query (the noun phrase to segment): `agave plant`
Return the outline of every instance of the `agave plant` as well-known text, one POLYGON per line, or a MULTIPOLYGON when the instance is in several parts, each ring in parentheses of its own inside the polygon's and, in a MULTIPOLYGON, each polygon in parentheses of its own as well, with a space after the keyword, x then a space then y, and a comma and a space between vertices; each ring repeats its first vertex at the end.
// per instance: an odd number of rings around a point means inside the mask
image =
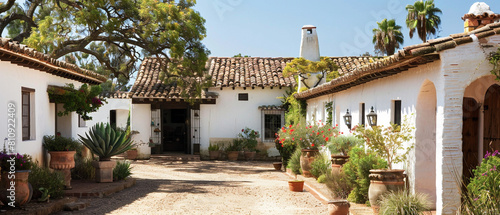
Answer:
POLYGON ((86 133, 86 137, 79 135, 80 141, 94 154, 98 156, 100 161, 109 161, 112 156, 120 154, 132 148, 132 142, 130 138, 131 137, 127 137, 126 132, 121 131, 117 131, 111 127, 109 123, 97 123, 86 133))

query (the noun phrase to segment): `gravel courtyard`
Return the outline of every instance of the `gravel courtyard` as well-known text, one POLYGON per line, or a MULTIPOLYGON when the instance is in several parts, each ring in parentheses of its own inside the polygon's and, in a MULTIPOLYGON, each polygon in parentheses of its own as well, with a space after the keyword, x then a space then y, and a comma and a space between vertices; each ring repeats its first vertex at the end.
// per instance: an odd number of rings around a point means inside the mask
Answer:
POLYGON ((133 177, 137 179, 136 185, 130 188, 101 199, 82 199, 90 202, 90 206, 85 210, 78 212, 62 212, 58 214, 327 214, 327 207, 307 192, 289 192, 288 184, 289 177, 281 172, 275 171, 271 162, 243 162, 207 161, 183 163, 163 161, 157 158, 145 161, 136 161, 132 164, 133 168, 133 177))

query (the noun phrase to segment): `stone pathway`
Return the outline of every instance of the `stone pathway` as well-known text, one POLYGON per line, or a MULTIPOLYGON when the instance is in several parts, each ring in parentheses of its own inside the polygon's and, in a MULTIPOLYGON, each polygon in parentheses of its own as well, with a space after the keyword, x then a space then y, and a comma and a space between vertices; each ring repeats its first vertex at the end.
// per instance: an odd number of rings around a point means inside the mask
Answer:
POLYGON ((83 201, 87 201, 91 204, 86 210, 74 212, 61 212, 57 214, 274 214, 327 214, 327 207, 307 192, 289 192, 288 184, 289 177, 283 173, 275 170, 270 162, 242 162, 208 161, 184 163, 167 161, 160 158, 154 158, 150 160, 133 162, 133 177, 137 179, 135 186, 114 194, 108 197, 101 198, 83 199, 83 201))

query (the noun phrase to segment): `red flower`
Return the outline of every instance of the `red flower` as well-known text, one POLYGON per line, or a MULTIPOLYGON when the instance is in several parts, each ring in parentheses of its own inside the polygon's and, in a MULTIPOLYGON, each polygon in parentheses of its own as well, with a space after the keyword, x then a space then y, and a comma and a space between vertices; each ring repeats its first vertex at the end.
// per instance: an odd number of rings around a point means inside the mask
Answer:
POLYGON ((283 147, 283 145, 280 146, 283 147))
POLYGON ((255 135, 259 134, 257 133, 259 132, 255 132, 255 135))
POLYGON ((343 132, 340 133, 343 134, 343 132))
POLYGON ((293 129, 289 130, 292 132, 295 130, 293 129))
POLYGON ((312 147, 314 147, 314 144, 311 144, 312 147))
POLYGON ((323 138, 325 138, 325 135, 323 135, 323 138))
POLYGON ((302 140, 302 138, 299 139, 302 140))
POLYGON ((321 131, 321 133, 324 133, 324 131, 321 131))
POLYGON ((296 139, 292 138, 293 141, 296 139))
POLYGON ((317 135, 321 134, 319 133, 321 132, 317 132, 317 135))
POLYGON ((331 131, 330 127, 328 130, 329 131, 331 131))
POLYGON ((312 132, 313 133, 315 133, 314 129, 312 132))
POLYGON ((244 132, 244 129, 242 129, 241 132, 244 132))
POLYGON ((338 125, 339 124, 334 125, 337 127, 338 125))
POLYGON ((292 125, 289 125, 289 128, 292 128, 292 125))
POLYGON ((329 139, 329 137, 327 137, 326 136, 325 141, 328 141, 329 139))
POLYGON ((308 127, 311 128, 312 128, 312 126, 308 127))

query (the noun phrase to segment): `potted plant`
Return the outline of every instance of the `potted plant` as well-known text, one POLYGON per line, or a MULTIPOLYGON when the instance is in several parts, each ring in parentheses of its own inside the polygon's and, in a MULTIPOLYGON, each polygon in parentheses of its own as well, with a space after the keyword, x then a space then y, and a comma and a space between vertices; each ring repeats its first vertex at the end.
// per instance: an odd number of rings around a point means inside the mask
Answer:
POLYGON ((125 132, 117 131, 111 127, 109 123, 106 124, 102 123, 98 123, 90 128, 89 132, 86 133, 84 137, 79 134, 80 142, 88 148, 93 154, 98 156, 99 160, 92 163, 95 168, 95 178, 97 182, 113 182, 113 169, 116 164, 116 161, 111 161, 111 157, 123 153, 133 147, 130 136, 127 136, 125 132))
POLYGON ((410 151, 413 147, 413 143, 406 147, 403 145, 413 139, 412 134, 414 128, 409 126, 406 118, 405 121, 401 126, 393 124, 387 127, 379 126, 373 126, 371 129, 360 126, 354 129, 357 136, 365 139, 368 149, 372 151, 387 161, 388 169, 378 169, 370 170, 370 174, 369 199, 371 205, 374 211, 378 211, 378 205, 381 195, 388 191, 398 191, 404 188, 404 169, 392 169, 392 164, 405 161, 410 151))
POLYGON ((237 139, 233 139, 233 143, 228 146, 227 146, 225 150, 226 150, 227 156, 229 161, 236 161, 238 158, 239 153, 242 149, 242 140, 238 138, 237 139))
POLYGON ((333 172, 331 173, 340 171, 342 166, 347 162, 349 158, 348 153, 350 150, 352 148, 363 143, 365 141, 364 140, 353 135, 340 135, 336 137, 331 139, 331 141, 327 146, 331 153, 332 171, 333 172))
POLYGON ((302 153, 300 161, 301 168, 304 176, 307 177, 314 177, 310 172, 311 168, 311 164, 319 152, 319 146, 324 146, 328 142, 330 138, 334 137, 338 133, 338 129, 336 127, 326 126, 320 122, 314 125, 306 125, 301 123, 294 125, 288 125, 287 127, 283 127, 278 133, 280 139, 280 143, 284 145, 287 144, 296 144, 300 148, 302 153))
POLYGON ((0 200, 4 205, 15 206, 21 206, 29 202, 31 198, 33 192, 31 186, 28 182, 29 175, 31 166, 31 157, 28 155, 12 154, 8 154, 1 152, 0 153, 1 178, 0 185, 0 200))
POLYGON ((256 152, 256 147, 258 143, 257 138, 261 137, 260 136, 258 132, 254 130, 249 128, 244 128, 246 129, 242 129, 241 133, 238 134, 238 137, 243 140, 242 141, 243 148, 245 152, 244 151, 245 158, 247 161, 251 161, 255 158, 256 152))
POLYGON ((297 175, 295 175, 295 180, 292 180, 288 181, 289 186, 289 190, 293 192, 303 192, 304 181, 302 180, 297 180, 297 175))
MULTIPOLYGON (((284 166, 286 171, 286 169, 289 161, 293 153, 294 152, 295 152, 297 145, 292 143, 281 143, 278 133, 275 133, 276 138, 275 141, 275 146, 278 151, 280 154, 282 162, 274 162, 273 165, 274 165, 276 170, 281 170, 281 166, 284 166)), ((287 141, 289 140, 284 140, 287 141)))
POLYGON ((349 213, 350 203, 346 200, 348 196, 352 189, 349 182, 348 177, 345 173, 341 172, 337 172, 331 173, 329 172, 325 174, 325 183, 327 187, 330 191, 331 197, 332 200, 328 201, 328 214, 333 215, 348 215, 349 213))
POLYGON ((211 142, 208 148, 209 152, 209 156, 210 160, 215 160, 219 159, 220 155, 220 148, 222 148, 218 145, 220 144, 212 144, 211 142))
POLYGON ((65 189, 71 189, 71 169, 75 167, 75 163, 74 156, 81 147, 80 143, 72 138, 68 138, 57 135, 58 136, 51 136, 47 135, 43 137, 43 147, 47 150, 50 155, 50 160, 49 167, 57 171, 59 171, 63 174, 64 178, 65 189))

